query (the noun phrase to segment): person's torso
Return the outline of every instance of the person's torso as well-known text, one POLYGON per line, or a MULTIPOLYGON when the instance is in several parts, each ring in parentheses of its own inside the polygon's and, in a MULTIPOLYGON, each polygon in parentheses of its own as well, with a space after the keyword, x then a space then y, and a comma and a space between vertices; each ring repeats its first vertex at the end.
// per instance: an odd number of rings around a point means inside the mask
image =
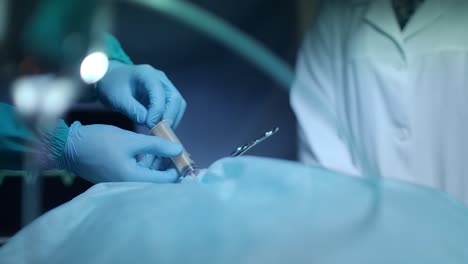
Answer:
POLYGON ((446 191, 455 197, 468 203, 468 140, 465 136, 468 132, 468 2, 452 0, 428 0, 416 11, 402 32, 399 27, 389 1, 385 0, 376 0, 347 5, 347 11, 342 12, 341 31, 342 49, 335 54, 342 70, 336 76, 337 91, 336 96, 336 110, 339 122, 353 141, 352 152, 353 159, 364 174, 373 174, 408 181, 433 187, 446 191))

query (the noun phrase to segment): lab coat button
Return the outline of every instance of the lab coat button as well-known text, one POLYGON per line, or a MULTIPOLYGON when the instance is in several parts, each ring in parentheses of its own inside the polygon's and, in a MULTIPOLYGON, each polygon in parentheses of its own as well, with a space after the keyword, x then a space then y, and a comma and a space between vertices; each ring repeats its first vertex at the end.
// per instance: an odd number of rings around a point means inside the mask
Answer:
POLYGON ((399 140, 401 141, 405 141, 409 138, 410 134, 409 136, 409 130, 406 128, 400 128, 398 129, 398 133, 397 135, 399 140))

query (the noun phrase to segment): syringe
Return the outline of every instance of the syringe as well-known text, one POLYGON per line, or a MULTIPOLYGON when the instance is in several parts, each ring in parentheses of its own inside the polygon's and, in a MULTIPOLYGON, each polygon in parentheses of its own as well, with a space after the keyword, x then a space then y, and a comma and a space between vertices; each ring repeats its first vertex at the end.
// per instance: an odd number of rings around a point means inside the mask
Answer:
MULTIPOLYGON (((181 176, 181 179, 187 176, 198 176, 199 170, 197 166, 190 156, 188 152, 184 148, 183 152, 179 156, 171 158, 171 159, 181 176)), ((180 140, 178 138, 173 131, 166 120, 163 120, 160 122, 151 129, 150 134, 157 136, 176 143, 181 144, 180 140)))

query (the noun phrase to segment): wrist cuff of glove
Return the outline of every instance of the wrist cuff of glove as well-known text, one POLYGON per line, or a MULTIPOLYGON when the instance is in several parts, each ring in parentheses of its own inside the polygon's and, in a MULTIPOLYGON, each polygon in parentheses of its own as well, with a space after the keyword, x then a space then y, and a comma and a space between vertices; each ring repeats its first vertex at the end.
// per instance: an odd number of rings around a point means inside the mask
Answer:
POLYGON ((39 159, 39 163, 43 168, 48 169, 55 168, 59 167, 59 161, 63 154, 67 140, 69 128, 63 120, 59 120, 54 128, 50 130, 45 130, 39 131, 39 139, 40 143, 38 159, 39 159))
POLYGON ((76 133, 76 129, 83 125, 78 121, 76 121, 68 128, 67 133, 67 138, 64 145, 63 150, 59 158, 56 160, 57 168, 61 169, 65 169, 73 172, 72 165, 71 163, 70 165, 70 158, 69 154, 67 150, 67 142, 69 146, 70 144, 68 141, 73 138, 76 133))

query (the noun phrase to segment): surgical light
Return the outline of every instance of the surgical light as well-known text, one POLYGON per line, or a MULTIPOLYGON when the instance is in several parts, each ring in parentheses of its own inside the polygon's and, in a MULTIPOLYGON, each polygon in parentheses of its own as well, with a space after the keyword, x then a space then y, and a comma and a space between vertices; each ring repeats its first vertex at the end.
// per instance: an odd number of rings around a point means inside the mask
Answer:
POLYGON ((103 78, 107 71, 109 64, 107 55, 102 52, 95 52, 90 54, 82 61, 80 69, 80 74, 82 79, 85 83, 90 84, 98 82, 102 78, 103 78))

